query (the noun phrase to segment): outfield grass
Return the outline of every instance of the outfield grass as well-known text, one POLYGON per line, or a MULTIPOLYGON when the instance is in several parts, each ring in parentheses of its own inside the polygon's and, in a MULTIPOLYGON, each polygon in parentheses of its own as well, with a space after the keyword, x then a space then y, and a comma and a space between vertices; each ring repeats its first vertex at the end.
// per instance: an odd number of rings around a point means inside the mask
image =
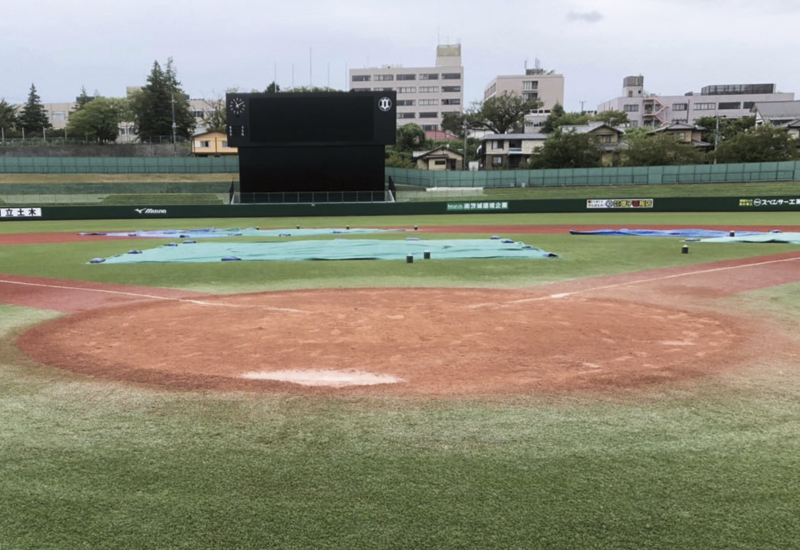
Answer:
MULTIPOLYGON (((743 375, 722 374, 693 382, 613 395, 531 395, 494 400, 305 397, 296 395, 166 391, 91 379, 35 364, 15 349, 14 336, 55 313, 0 304, 0 549, 123 548, 358 548, 727 549, 788 549, 800 546, 800 375, 795 366, 755 360, 743 375)), ((517 287, 603 274, 737 258, 795 249, 792 245, 740 245, 692 244, 690 255, 681 254, 679 238, 507 235, 562 255, 555 261, 349 262, 263 262, 182 266, 86 265, 88 258, 123 252, 132 246, 128 240, 0 247, 0 272, 225 292, 302 288, 378 286, 482 286, 517 287)), ((573 215, 467 215, 406 218, 358 218, 359 227, 463 224, 598 223, 629 227, 659 224, 747 226, 795 224, 796 214, 611 214, 573 215)), ((790 284, 724 298, 743 313, 769 314, 791 329, 800 325, 800 284, 790 284)), ((142 220, 138 228, 355 226, 352 218, 261 220, 142 220)), ((129 220, 84 222, 2 222, 0 233, 131 229, 129 220)), ((137 243, 137 248, 163 244, 155 240, 137 243)), ((456 234, 438 233, 427 237, 456 238, 456 234)))

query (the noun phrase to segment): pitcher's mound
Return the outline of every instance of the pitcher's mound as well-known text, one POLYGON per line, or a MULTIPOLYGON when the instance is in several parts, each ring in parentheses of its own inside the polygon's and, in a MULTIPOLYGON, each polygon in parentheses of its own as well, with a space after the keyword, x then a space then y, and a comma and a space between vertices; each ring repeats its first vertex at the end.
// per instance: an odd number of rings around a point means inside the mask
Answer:
POLYGON ((91 375, 176 388, 411 395, 489 395, 641 385, 703 375, 737 363, 742 344, 737 329, 730 320, 711 313, 695 313, 647 304, 571 297, 556 299, 529 291, 486 289, 359 289, 298 291, 215 297, 201 301, 179 300, 132 305, 82 313, 37 326, 19 338, 22 350, 43 363, 91 375))

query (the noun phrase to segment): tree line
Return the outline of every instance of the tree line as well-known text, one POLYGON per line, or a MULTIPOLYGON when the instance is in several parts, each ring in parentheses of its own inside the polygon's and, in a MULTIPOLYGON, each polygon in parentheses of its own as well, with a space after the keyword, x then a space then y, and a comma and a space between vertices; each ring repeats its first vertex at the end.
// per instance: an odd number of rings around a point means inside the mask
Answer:
MULTIPOLYGON (((170 57, 164 66, 155 60, 143 87, 125 98, 104 97, 96 93, 90 96, 83 87, 70 113, 65 128, 56 130, 52 126, 43 103, 33 83, 25 104, 18 109, 4 99, 0 99, 0 127, 4 138, 15 138, 68 137, 95 143, 110 143, 118 140, 120 124, 131 123, 139 140, 143 141, 162 140, 185 140, 191 137, 196 127, 196 120, 187 95, 183 90, 173 61, 170 57)), ((204 125, 207 131, 226 131, 225 100, 224 96, 206 101, 204 112, 204 125)), ((300 87, 290 91, 333 91, 327 88, 310 88, 300 87)), ((273 82, 263 91, 268 92, 280 92, 280 86, 273 82)))
MULTIPOLYGON (((71 137, 97 143, 110 143, 118 139, 120 123, 131 122, 139 141, 149 141, 159 138, 189 139, 195 130, 196 120, 187 95, 182 89, 173 60, 169 58, 164 68, 154 60, 146 85, 126 98, 110 98, 95 94, 90 96, 83 87, 65 126, 60 132, 53 129, 35 86, 31 85, 26 103, 19 110, 0 98, 0 129, 5 137, 71 137)), ((623 147, 613 161, 616 165, 637 166, 776 161, 800 159, 799 143, 783 129, 768 124, 756 127, 754 117, 730 119, 711 116, 698 119, 696 124, 703 128, 702 140, 710 144, 713 151, 707 153, 667 135, 650 134, 648 128, 626 128, 623 147)), ((387 165, 413 167, 412 151, 434 147, 445 143, 463 152, 465 139, 467 160, 477 160, 480 141, 469 136, 469 132, 477 130, 500 134, 524 132, 525 115, 541 107, 541 100, 521 97, 507 92, 473 104, 462 113, 445 113, 441 129, 458 137, 455 143, 426 141, 425 132, 416 123, 397 127, 397 145, 387 148, 387 165)), ((607 111, 595 114, 567 112, 557 103, 537 130, 548 135, 542 146, 537 149, 523 168, 584 168, 601 166, 604 151, 592 134, 574 132, 570 127, 600 122, 616 127, 628 125, 627 113, 619 111, 607 111)), ((226 131, 225 96, 206 101, 204 125, 207 131, 226 131)), ((326 87, 300 87, 287 90, 293 92, 337 91, 326 87)), ((265 89, 266 94, 281 92, 280 86, 273 81, 265 89)))

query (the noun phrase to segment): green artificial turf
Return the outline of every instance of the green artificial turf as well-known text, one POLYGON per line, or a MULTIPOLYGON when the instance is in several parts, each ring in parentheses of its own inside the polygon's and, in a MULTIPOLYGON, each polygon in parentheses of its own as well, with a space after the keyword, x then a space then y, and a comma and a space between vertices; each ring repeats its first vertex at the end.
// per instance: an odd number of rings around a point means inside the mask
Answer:
MULTIPOLYGON (((788 549, 800 547, 800 372, 790 349, 782 359, 758 359, 741 371, 635 392, 604 394, 530 395, 492 400, 444 400, 205 392, 176 392, 94 379, 35 364, 16 348, 15 336, 56 313, 0 304, 0 549, 198 549, 211 548, 456 549, 788 549)), ((796 249, 793 245, 691 244, 690 254, 682 254, 678 238, 572 236, 566 235, 507 235, 562 256, 552 261, 269 262, 142 266, 86 265, 89 258, 167 242, 157 239, 0 246, 0 273, 232 292, 296 288, 383 286, 489 286, 513 288, 584 277, 753 256, 796 249)), ((590 219, 631 227, 641 224, 724 225, 790 225, 797 214, 485 215, 358 219, 361 227, 461 224, 585 224, 590 219)), ((129 221, 0 223, 0 233, 229 226, 342 227, 353 219, 308 219, 272 220, 158 220, 132 228, 129 221)), ((791 330, 800 323, 800 284, 789 284, 723 298, 731 308, 771 317, 791 330)), ((426 237, 453 238, 458 234, 436 233, 426 237)))

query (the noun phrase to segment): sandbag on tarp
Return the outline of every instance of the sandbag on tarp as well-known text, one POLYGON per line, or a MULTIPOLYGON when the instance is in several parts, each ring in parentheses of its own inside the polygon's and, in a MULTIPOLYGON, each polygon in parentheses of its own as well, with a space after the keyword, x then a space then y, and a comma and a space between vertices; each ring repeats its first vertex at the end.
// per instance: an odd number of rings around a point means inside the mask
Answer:
MULTIPOLYGON (((678 237, 683 238, 687 237, 706 238, 726 237, 730 235, 728 231, 701 229, 681 229, 663 230, 641 229, 631 229, 623 228, 621 229, 605 229, 582 231, 570 230, 569 233, 575 235, 598 235, 621 236, 673 237, 678 237)), ((734 232, 738 235, 763 235, 763 232, 745 231, 738 231, 734 232)))
POLYGON ((107 258, 103 265, 114 264, 220 262, 227 258, 236 258, 243 261, 368 260, 406 260, 409 253, 422 261, 428 251, 432 260, 457 259, 512 259, 539 259, 558 256, 518 241, 507 242, 489 239, 429 240, 381 240, 333 239, 329 240, 299 240, 284 242, 206 242, 191 244, 166 245, 148 250, 136 255, 122 254, 107 258))

